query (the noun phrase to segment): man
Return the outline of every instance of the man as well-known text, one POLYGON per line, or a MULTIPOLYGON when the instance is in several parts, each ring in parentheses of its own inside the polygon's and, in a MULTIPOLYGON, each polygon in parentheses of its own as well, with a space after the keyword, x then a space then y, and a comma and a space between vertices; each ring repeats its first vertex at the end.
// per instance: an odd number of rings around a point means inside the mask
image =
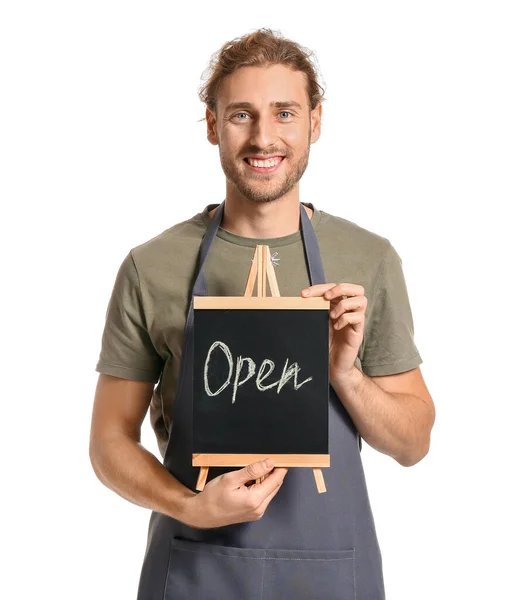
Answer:
POLYGON ((209 204, 200 213, 130 251, 120 268, 108 308, 100 358, 95 369, 100 373, 95 396, 90 447, 91 463, 102 482, 130 501, 152 510, 147 547, 138 593, 139 600, 170 598, 305 599, 384 598, 382 563, 360 458, 360 438, 406 467, 415 464, 427 454, 436 411, 418 366, 422 360, 414 344, 412 318, 399 256, 387 239, 299 200, 299 181, 307 167, 310 147, 320 136, 323 100, 309 56, 296 44, 264 29, 224 45, 212 66, 211 75, 200 96, 206 103, 207 139, 218 147, 226 181, 226 198, 221 204, 209 204), (212 295, 243 295, 255 244, 270 245, 281 296, 322 296, 330 301, 330 468, 325 470, 327 493, 317 494, 311 469, 274 467, 272 461, 253 463, 242 469, 210 469, 210 478, 201 494, 195 491, 198 468, 191 468, 191 295, 212 295), (164 465, 140 444, 140 428, 149 407, 164 465))

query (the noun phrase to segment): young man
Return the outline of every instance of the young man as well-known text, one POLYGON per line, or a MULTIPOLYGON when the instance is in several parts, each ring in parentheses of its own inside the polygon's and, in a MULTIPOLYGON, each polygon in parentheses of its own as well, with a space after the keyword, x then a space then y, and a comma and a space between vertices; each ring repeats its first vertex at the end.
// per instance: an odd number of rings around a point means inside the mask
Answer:
POLYGON ((319 139, 323 100, 313 67, 302 47, 267 30, 261 30, 224 45, 211 67, 211 75, 200 96, 206 103, 207 140, 218 147, 226 181, 226 199, 220 204, 208 204, 200 213, 130 251, 120 268, 110 300, 97 370, 100 374, 95 395, 90 447, 92 464, 101 481, 126 499, 152 510, 146 554, 138 591, 139 600, 181 598, 250 600, 384 598, 382 562, 360 457, 360 438, 406 467, 415 464, 427 454, 436 411, 420 371, 421 358, 413 340, 413 324, 400 258, 387 239, 299 200, 299 182, 308 164, 310 145, 319 139), (281 295, 323 296, 330 301, 330 468, 325 470, 327 494, 317 494, 311 469, 273 467, 272 461, 253 463, 242 469, 210 469, 210 478, 201 494, 195 491, 198 469, 191 466, 190 298, 207 283, 209 295, 243 295, 255 244, 270 245, 281 295), (140 444, 140 428, 149 407, 164 465, 140 444), (200 245, 207 260, 198 261, 200 245))

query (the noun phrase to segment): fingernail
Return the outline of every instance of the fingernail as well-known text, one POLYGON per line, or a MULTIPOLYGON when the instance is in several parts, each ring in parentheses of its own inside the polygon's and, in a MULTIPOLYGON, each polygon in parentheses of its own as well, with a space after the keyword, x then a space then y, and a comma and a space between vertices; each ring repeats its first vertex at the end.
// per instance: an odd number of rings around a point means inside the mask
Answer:
POLYGON ((307 295, 309 294, 309 290, 306 289, 302 291, 303 295, 307 295))
POLYGON ((273 464, 271 460, 269 459, 267 459, 263 461, 265 468, 270 468, 272 465, 273 464))

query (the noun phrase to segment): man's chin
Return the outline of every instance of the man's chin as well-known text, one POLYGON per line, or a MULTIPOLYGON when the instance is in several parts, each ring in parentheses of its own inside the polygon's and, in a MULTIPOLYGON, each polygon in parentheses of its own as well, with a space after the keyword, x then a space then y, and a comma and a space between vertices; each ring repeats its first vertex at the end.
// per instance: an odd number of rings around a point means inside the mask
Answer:
POLYGON ((251 191, 242 189, 239 189, 239 191, 243 197, 245 197, 248 201, 256 203, 261 203, 272 202, 279 199, 284 195, 283 193, 272 195, 257 195, 251 191))
POLYGON ((270 202, 281 198, 287 191, 283 186, 279 189, 271 190, 273 189, 267 189, 266 181, 262 184, 259 183, 255 186, 242 185, 238 182, 232 182, 238 190, 242 196, 253 202, 258 203, 270 202))

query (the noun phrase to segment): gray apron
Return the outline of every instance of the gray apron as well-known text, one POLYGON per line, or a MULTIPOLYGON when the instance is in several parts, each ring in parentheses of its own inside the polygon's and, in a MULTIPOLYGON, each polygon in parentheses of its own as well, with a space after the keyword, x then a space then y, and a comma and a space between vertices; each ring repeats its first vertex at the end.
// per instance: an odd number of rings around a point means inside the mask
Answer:
MULTIPOLYGON (((360 454, 360 435, 334 390, 330 384, 329 417, 329 446, 331 466, 323 469, 327 492, 318 494, 312 468, 290 467, 283 484, 260 520, 207 529, 193 528, 154 510, 149 521, 147 545, 138 588, 137 600, 385 600, 381 557, 360 454)), ((164 466, 184 485, 195 492, 200 467, 192 467, 192 412, 193 308, 190 300, 185 330, 180 372, 164 466)), ((302 235, 311 285, 326 283, 317 239, 309 217, 300 202, 302 235)), ((192 289, 192 296, 207 296, 204 265, 224 213, 224 200, 217 209, 200 246, 197 276, 192 289)), ((235 468, 210 467, 208 481, 235 468)))

